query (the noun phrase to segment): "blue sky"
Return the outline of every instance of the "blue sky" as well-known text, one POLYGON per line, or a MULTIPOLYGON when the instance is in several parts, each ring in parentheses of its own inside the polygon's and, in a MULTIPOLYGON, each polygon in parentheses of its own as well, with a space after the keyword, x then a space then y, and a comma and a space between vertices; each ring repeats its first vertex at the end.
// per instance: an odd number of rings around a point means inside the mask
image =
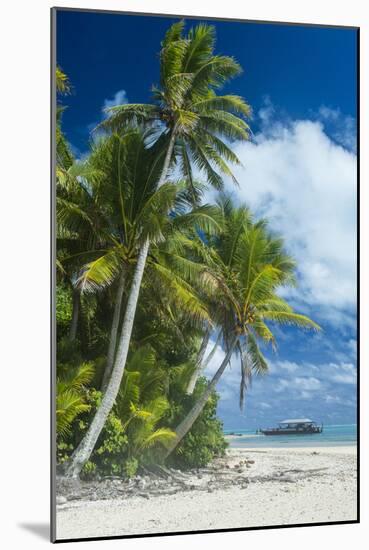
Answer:
MULTIPOLYGON (((285 417, 312 417, 327 424, 355 423, 356 411, 356 52, 356 31, 349 29, 341 29, 228 22, 216 21, 217 52, 235 57, 244 69, 243 74, 231 83, 226 90, 244 96, 253 108, 253 115, 250 121, 253 137, 250 143, 236 145, 236 151, 244 165, 236 174, 241 184, 238 190, 228 180, 224 184, 237 200, 248 203, 258 216, 268 216, 273 230, 283 234, 290 252, 295 256, 299 266, 299 287, 287 296, 296 308, 312 316, 325 330, 316 336, 291 329, 278 330, 278 353, 265 350, 271 366, 270 376, 260 379, 255 379, 242 414, 238 408, 239 366, 234 362, 219 385, 220 396, 219 413, 228 429, 238 429, 269 425, 285 417)), ((102 107, 125 102, 149 102, 151 85, 158 82, 158 53, 163 35, 174 19, 159 17, 135 16, 59 11, 57 22, 57 62, 71 79, 74 91, 65 101, 68 105, 63 117, 63 128, 78 157, 87 151, 91 128, 102 118, 102 107)), ((221 348, 208 368, 209 376, 223 358, 221 348)), ((215 196, 210 192, 207 199, 212 200, 215 196)))

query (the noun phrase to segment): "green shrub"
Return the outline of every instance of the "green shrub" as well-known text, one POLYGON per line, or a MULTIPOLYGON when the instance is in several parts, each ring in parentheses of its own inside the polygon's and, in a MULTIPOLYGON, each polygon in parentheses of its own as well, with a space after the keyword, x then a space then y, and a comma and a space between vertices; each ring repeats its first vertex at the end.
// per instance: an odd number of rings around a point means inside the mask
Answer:
POLYGON ((102 475, 125 475, 125 463, 124 458, 127 453, 128 438, 124 432, 124 428, 120 419, 116 416, 114 412, 110 412, 101 435, 98 440, 97 444, 90 460, 96 465, 98 473, 102 475))
MULTIPOLYGON (((125 462, 128 450, 127 438, 121 421, 113 411, 109 415, 91 456, 89 461, 85 466, 82 472, 83 479, 90 479, 98 475, 125 475, 125 462)), ((94 389, 85 390, 84 402, 89 406, 88 412, 81 413, 71 426, 70 435, 58 442, 57 449, 57 459, 59 464, 63 464, 71 455, 73 451, 84 436, 101 401, 102 393, 94 389)))
POLYGON ((125 461, 124 467, 124 471, 127 477, 130 478, 134 476, 137 472, 139 464, 138 460, 135 458, 130 458, 125 461))
MULTIPOLYGON (((185 469, 188 468, 205 467, 213 458, 224 456, 228 445, 224 437, 222 422, 216 418, 216 411, 219 395, 214 391, 199 417, 183 440, 168 458, 168 463, 176 467, 185 469)), ((181 409, 183 409, 177 412, 181 415, 175 419, 174 426, 187 414, 204 390, 207 384, 205 377, 198 380, 194 393, 188 396, 184 396, 181 409)))
POLYGON ((64 285, 57 285, 56 292, 56 318, 58 329, 68 327, 71 321, 72 317, 73 302, 72 295, 72 290, 64 285))
POLYGON ((71 443, 67 443, 64 441, 59 441, 57 445, 57 463, 59 464, 63 464, 69 457, 73 451, 73 446, 71 443))
POLYGON ((87 461, 83 468, 82 473, 82 477, 87 480, 89 479, 93 479, 94 478, 96 474, 97 468, 96 464, 89 460, 90 461, 87 461))
MULTIPOLYGON (((127 454, 127 439, 122 422, 113 411, 109 415, 106 421, 103 429, 99 437, 94 450, 90 458, 90 464, 87 471, 83 470, 83 476, 91 477, 97 474, 104 476, 113 475, 125 475, 124 465, 127 454)), ((97 408, 101 402, 102 396, 101 392, 92 388, 88 393, 87 401, 91 408, 89 412, 84 418, 79 420, 77 429, 78 433, 78 440, 81 440, 86 431, 89 426, 97 408)))

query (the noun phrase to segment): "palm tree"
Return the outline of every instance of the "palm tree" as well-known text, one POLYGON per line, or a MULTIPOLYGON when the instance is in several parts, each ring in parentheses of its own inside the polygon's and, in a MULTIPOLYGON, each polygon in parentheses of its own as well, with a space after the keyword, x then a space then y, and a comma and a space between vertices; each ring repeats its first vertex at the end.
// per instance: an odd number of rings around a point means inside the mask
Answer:
POLYGON ((114 134, 94 146, 88 162, 92 172, 97 171, 102 175, 96 180, 90 183, 90 193, 99 212, 102 221, 99 230, 101 238, 98 248, 90 251, 90 260, 82 266, 77 282, 78 288, 83 292, 97 292, 116 282, 116 291, 113 317, 110 334, 106 365, 102 385, 104 391, 109 380, 114 359, 123 298, 130 270, 136 259, 137 249, 149 233, 154 241, 161 236, 163 216, 172 205, 175 198, 175 189, 167 186, 156 193, 156 182, 162 166, 162 152, 159 147, 148 148, 144 145, 148 135, 134 128, 122 135, 114 134))
POLYGON ((220 204, 225 216, 226 228, 224 235, 214 243, 217 255, 213 265, 209 269, 205 276, 212 281, 218 302, 216 317, 221 326, 226 352, 224 359, 203 393, 188 414, 176 428, 176 437, 167 444, 166 457, 172 452, 188 432, 200 414, 235 352, 239 350, 241 358, 241 372, 240 405, 242 406, 245 390, 253 374, 265 374, 268 370, 267 362, 258 345, 258 341, 275 345, 275 338, 268 322, 308 329, 319 330, 319 326, 306 316, 296 313, 288 303, 278 295, 278 291, 282 286, 291 285, 294 281, 294 261, 285 251, 283 241, 269 233, 265 221, 252 223, 248 212, 244 209, 235 209, 229 199, 223 199, 220 204))
MULTIPOLYGON (((221 239, 214 240, 211 235, 206 235, 206 240, 210 244, 206 259, 208 266, 219 270, 219 262, 224 264, 224 270, 234 262, 234 255, 237 249, 239 239, 242 232, 250 228, 252 223, 252 217, 248 208, 241 206, 235 209, 229 197, 222 195, 217 204, 220 212, 221 225, 224 229, 221 239)), ((223 322, 224 302, 219 300, 219 296, 214 292, 214 288, 209 288, 207 294, 204 299, 208 306, 213 322, 213 326, 209 325, 205 327, 204 335, 199 350, 196 361, 195 369, 189 381, 186 391, 189 395, 193 393, 197 380, 208 364, 216 351, 222 339, 222 331, 220 328, 223 322), (215 344, 205 359, 205 353, 211 337, 214 332, 217 333, 215 344)))
MULTIPOLYGON (((249 116, 250 108, 238 95, 217 95, 216 91, 226 82, 241 72, 240 66, 233 58, 214 54, 215 32, 213 27, 200 25, 190 30, 187 36, 183 36, 184 22, 178 22, 171 27, 164 38, 160 55, 160 87, 154 89, 154 103, 149 105, 125 105, 112 108, 109 116, 103 124, 105 128, 120 130, 129 124, 138 122, 150 126, 159 133, 158 141, 165 145, 166 151, 157 187, 161 188, 167 181, 171 164, 177 159, 190 187, 193 187, 192 165, 196 166, 205 173, 209 183, 218 189, 222 187, 222 179, 220 173, 233 177, 227 162, 239 163, 238 158, 223 139, 246 140, 249 136, 247 123, 241 117, 249 116)), ((114 404, 124 372, 142 278, 150 245, 150 234, 140 248, 128 298, 113 370, 101 404, 83 440, 76 451, 66 472, 68 476, 78 476, 84 464, 88 460, 107 417, 114 404)))
MULTIPOLYGON (((99 240, 98 229, 102 223, 97 216, 102 214, 96 209, 96 205, 90 192, 91 187, 101 175, 98 169, 86 162, 78 161, 74 156, 66 138, 61 129, 61 118, 65 108, 58 103, 57 110, 56 133, 56 214, 57 236, 57 258, 56 262, 58 281, 66 283, 68 287, 72 289, 72 313, 68 338, 71 343, 76 339, 80 310, 80 290, 75 284, 80 263, 80 259, 86 251, 97 247, 99 240)), ((61 95, 70 94, 71 86, 68 78, 58 66, 56 72, 56 81, 57 93, 61 95)))
MULTIPOLYGON (((161 170, 161 152, 159 147, 146 148, 147 133, 137 129, 120 136, 116 134, 101 142, 95 147, 88 162, 92 175, 97 172, 102 175, 90 184, 90 194, 101 212, 100 220, 105 220, 99 229, 101 246, 88 254, 94 258, 82 267, 76 285, 83 292, 95 292, 103 289, 113 283, 117 285, 107 358, 102 385, 103 392, 109 380, 114 359, 124 291, 137 257, 137 250, 149 234, 153 246, 149 259, 150 277, 159 276, 161 283, 172 289, 173 299, 180 294, 182 310, 188 311, 191 302, 191 314, 195 314, 194 307, 198 302, 189 283, 200 273, 201 265, 183 257, 184 251, 192 246, 192 240, 188 238, 189 227, 196 226, 197 229, 213 233, 218 226, 214 216, 216 208, 204 205, 188 210, 189 204, 185 191, 178 191, 178 187, 167 183, 157 190, 156 185, 157 172, 161 170), (168 210, 172 210, 172 215, 167 217, 168 210)), ((201 304, 199 313, 204 313, 201 304)))

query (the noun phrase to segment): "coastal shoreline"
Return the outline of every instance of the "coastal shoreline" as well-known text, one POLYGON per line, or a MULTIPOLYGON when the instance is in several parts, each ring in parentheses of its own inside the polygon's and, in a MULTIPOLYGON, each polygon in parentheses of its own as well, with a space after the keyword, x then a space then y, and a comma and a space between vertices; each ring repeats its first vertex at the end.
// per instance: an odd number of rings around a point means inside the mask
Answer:
POLYGON ((229 447, 227 452, 237 454, 251 452, 251 453, 260 452, 266 452, 287 453, 292 452, 309 454, 314 452, 324 454, 334 454, 357 455, 357 445, 353 445, 319 446, 304 446, 282 447, 265 446, 255 447, 229 447))
MULTIPOLYGON (((357 515, 356 470, 356 445, 347 446, 306 448, 229 448, 225 458, 215 460, 211 467, 177 474, 192 483, 190 490, 184 487, 169 494, 145 493, 144 488, 128 497, 100 500, 98 494, 96 500, 66 500, 57 507, 57 540, 82 537, 111 536, 250 527, 262 526, 315 523, 356 520, 357 515)), ((164 483, 169 491, 176 481, 171 477, 164 483)))

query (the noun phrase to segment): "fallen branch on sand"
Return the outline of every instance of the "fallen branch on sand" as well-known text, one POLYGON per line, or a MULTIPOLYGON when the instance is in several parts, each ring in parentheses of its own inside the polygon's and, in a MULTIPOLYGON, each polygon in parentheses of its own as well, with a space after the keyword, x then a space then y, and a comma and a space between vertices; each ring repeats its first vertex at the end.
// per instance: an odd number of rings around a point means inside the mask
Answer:
POLYGON ((264 475, 252 475, 250 469, 255 461, 242 456, 242 460, 232 461, 228 458, 218 459, 211 465, 205 468, 188 471, 182 471, 160 465, 141 467, 140 474, 129 480, 114 476, 108 476, 98 481, 73 481, 60 478, 57 482, 58 503, 65 508, 69 501, 90 501, 119 499, 124 501, 134 496, 143 497, 147 499, 165 495, 172 495, 180 492, 193 491, 205 491, 209 492, 228 489, 234 487, 247 488, 249 483, 264 483, 268 482, 293 483, 309 478, 323 475, 328 468, 292 469, 280 470, 264 475))

